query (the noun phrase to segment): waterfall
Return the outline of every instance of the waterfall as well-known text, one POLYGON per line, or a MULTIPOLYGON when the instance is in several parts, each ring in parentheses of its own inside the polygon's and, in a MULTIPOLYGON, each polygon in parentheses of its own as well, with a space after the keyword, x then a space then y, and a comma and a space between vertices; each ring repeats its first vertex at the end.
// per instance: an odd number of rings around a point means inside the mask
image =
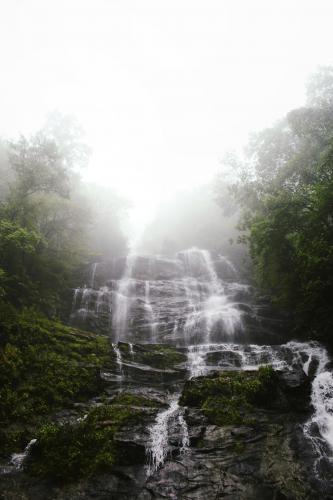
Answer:
POLYGON ((151 475, 162 466, 171 449, 169 442, 169 435, 172 419, 174 424, 177 423, 180 428, 181 439, 180 446, 180 451, 183 455, 187 451, 189 444, 189 438, 187 425, 179 406, 179 399, 180 395, 178 393, 172 397, 169 405, 167 409, 160 412, 157 416, 156 421, 149 429, 149 439, 147 449, 148 461, 147 476, 151 475))
POLYGON ((37 441, 37 439, 32 439, 27 445, 22 453, 16 453, 11 456, 11 460, 10 461, 11 465, 13 465, 15 469, 20 470, 29 454, 32 447, 37 441))
POLYGON ((114 352, 116 356, 116 361, 119 371, 119 372, 122 377, 123 368, 123 364, 122 355, 118 345, 113 343, 112 346, 114 352))
POLYGON ((126 337, 128 325, 128 317, 130 312, 131 302, 131 297, 130 295, 132 282, 131 278, 132 276, 132 272, 135 262, 135 256, 132 254, 127 257, 126 262, 125 271, 123 276, 121 280, 119 280, 117 290, 115 296, 115 306, 114 315, 112 319, 112 325, 116 335, 116 340, 123 339, 126 337))
POLYGON ((185 414, 178 402, 181 380, 207 374, 217 370, 254 370, 263 365, 271 365, 275 370, 303 372, 312 379, 311 403, 313 410, 312 415, 304 425, 304 434, 319 458, 315 465, 318 471, 322 464, 333 463, 333 374, 328 367, 330 359, 324 347, 317 343, 290 342, 283 344, 280 336, 277 345, 265 345, 276 337, 268 336, 273 329, 273 320, 266 327, 265 306, 251 302, 251 286, 242 283, 232 263, 226 257, 213 255, 206 250, 193 248, 176 253, 173 257, 138 255, 130 254, 125 261, 113 260, 111 272, 99 288, 102 272, 96 263, 92 266, 90 286, 73 290, 72 321, 84 327, 110 334, 116 361, 116 374, 103 372, 102 376, 106 379, 135 386, 151 375, 156 385, 160 383, 165 391, 166 372, 173 381, 170 390, 177 393, 169 399, 168 408, 161 410, 149 430, 149 437, 147 445, 148 475, 153 474, 160 469, 171 452, 177 452, 179 457, 189 449, 189 438, 185 414), (141 353, 141 347, 149 343, 147 352, 156 357, 163 355, 161 349, 157 356, 150 344, 167 344, 187 353, 187 362, 181 366, 180 371, 149 364, 141 353), (128 342, 128 351, 119 349, 119 341, 128 342))
POLYGON ((153 308, 151 303, 150 300, 150 284, 149 280, 145 280, 145 306, 147 313, 147 322, 150 327, 151 337, 151 341, 154 342, 156 337, 157 326, 153 308))
POLYGON ((322 460, 326 460, 333 464, 333 372, 328 370, 328 366, 330 359, 325 348, 314 342, 308 344, 293 342, 289 344, 294 350, 299 359, 302 353, 306 354, 307 358, 303 363, 303 370, 307 375, 311 366, 311 362, 315 361, 317 364, 312 384, 311 399, 311 403, 314 411, 308 422, 304 426, 304 433, 311 442, 317 453, 318 459, 315 465, 317 474, 322 460))
MULTIPOLYGON (((74 325, 110 332, 114 342, 130 340, 156 343, 172 333, 175 342, 181 339, 183 344, 211 342, 222 335, 229 337, 242 332, 244 312, 238 307, 237 295, 240 290, 231 279, 224 280, 219 276, 210 253, 206 250, 192 248, 178 253, 173 257, 128 255, 121 278, 106 279, 104 285, 96 288, 96 274, 99 268, 99 263, 92 264, 90 286, 74 289, 71 319, 74 325)), ((109 271, 118 277, 118 268, 113 258, 109 271)), ((217 263, 222 261, 220 256, 217 263)))

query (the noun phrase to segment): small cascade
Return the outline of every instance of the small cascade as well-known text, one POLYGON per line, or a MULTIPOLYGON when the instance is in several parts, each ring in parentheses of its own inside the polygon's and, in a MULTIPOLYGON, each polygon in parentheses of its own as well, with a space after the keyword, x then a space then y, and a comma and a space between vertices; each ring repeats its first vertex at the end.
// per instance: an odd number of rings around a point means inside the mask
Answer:
POLYGON ((204 353, 208 351, 205 351, 202 346, 193 345, 188 347, 188 362, 189 378, 197 377, 205 374, 206 368, 204 353))
POLYGON ((179 399, 180 395, 178 393, 172 397, 168 408, 162 411, 157 415, 155 423, 149 428, 149 443, 146 451, 148 458, 148 462, 147 475, 150 476, 162 466, 171 450, 169 439, 170 430, 174 424, 178 424, 180 437, 179 442, 181 455, 182 454, 186 453, 189 445, 189 437, 187 425, 179 406, 179 399))
POLYGON ((134 357, 134 348, 132 343, 127 344, 129 345, 129 351, 132 358, 134 357))
POLYGON ((116 361, 119 371, 119 372, 122 377, 123 371, 123 364, 122 355, 118 345, 114 343, 113 342, 112 347, 114 352, 116 356, 116 361))
POLYGON ((324 463, 324 469, 326 468, 325 463, 333 466, 333 372, 328 370, 328 366, 330 359, 325 348, 316 342, 306 343, 291 342, 287 344, 293 350, 295 358, 302 363, 304 372, 308 375, 312 364, 314 365, 314 378, 312 383, 311 402, 314 411, 310 419, 304 426, 304 432, 306 436, 311 442, 318 456, 318 458, 315 464, 316 473, 320 475, 321 464, 324 463))
MULTIPOLYGON (((315 423, 320 434, 324 440, 328 443, 331 453, 333 452, 333 373, 328 371, 323 371, 316 376, 313 383, 311 401, 315 411, 310 421, 305 428, 306 433, 310 436, 311 440, 314 441, 314 437, 311 433, 311 429, 315 423)), ((321 444, 317 437, 316 449, 319 449, 321 444)), ((333 462, 333 456, 330 456, 329 460, 333 462)), ((327 453, 323 453, 321 449, 321 455, 327 455, 327 453)))
POLYGON ((209 276, 210 280, 209 282, 211 291, 211 295, 221 295, 225 292, 224 291, 221 281, 218 277, 213 264, 210 254, 207 250, 201 250, 199 255, 202 255, 205 265, 205 267, 209 276))
POLYGON ((226 370, 255 370, 264 365, 270 365, 276 370, 284 370, 288 371, 297 368, 302 368, 305 373, 308 374, 309 364, 309 360, 322 359, 318 366, 318 371, 328 363, 327 352, 322 346, 294 342, 290 342, 286 344, 273 346, 267 345, 245 344, 237 344, 229 343, 196 345, 188 346, 187 351, 188 362, 187 365, 190 378, 206 374, 212 371, 221 369, 226 370))
POLYGON ((85 287, 83 288, 80 309, 79 313, 80 312, 84 320, 86 318, 90 310, 90 306, 92 294, 92 289, 85 287))
POLYGON ((17 453, 12 455, 11 458, 10 462, 13 467, 17 470, 18 470, 22 469, 24 462, 27 458, 33 445, 37 442, 37 439, 32 439, 27 445, 22 453, 17 453))
POLYGON ((181 441, 180 454, 183 455, 187 453, 189 449, 190 443, 188 427, 183 414, 181 412, 178 417, 178 420, 181 431, 181 441))
POLYGON ((199 297, 197 280, 188 279, 184 281, 185 294, 188 304, 188 314, 187 314, 184 326, 184 334, 186 341, 190 337, 192 333, 199 324, 202 315, 200 313, 200 299, 199 297))

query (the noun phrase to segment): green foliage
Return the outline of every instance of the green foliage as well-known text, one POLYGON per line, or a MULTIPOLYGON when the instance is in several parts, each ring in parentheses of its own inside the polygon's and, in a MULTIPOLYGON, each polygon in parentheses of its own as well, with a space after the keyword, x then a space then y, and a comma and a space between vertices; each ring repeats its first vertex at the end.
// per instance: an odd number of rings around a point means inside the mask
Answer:
POLYGON ((127 406, 146 407, 155 408, 161 406, 161 403, 154 399, 149 399, 140 395, 128 393, 121 393, 112 399, 112 404, 123 405, 127 406))
POLYGON ((180 401, 181 404, 202 409, 209 422, 218 425, 229 425, 233 424, 237 425, 254 423, 251 419, 251 410, 256 406, 268 408, 275 399, 277 395, 277 378, 275 372, 270 366, 259 368, 258 372, 223 372, 219 374, 205 377, 198 377, 187 382, 184 388, 180 401))
POLYGON ((0 347, 0 420, 2 428, 1 436, 3 443, 2 452, 6 453, 6 447, 13 445, 11 431, 39 422, 53 411, 71 406, 74 401, 86 401, 89 397, 102 393, 104 388, 104 383, 100 376, 101 368, 110 363, 111 351, 107 338, 85 333, 65 327, 59 323, 48 320, 32 310, 24 310, 19 313, 9 306, 1 305, 0 317, 1 342, 0 347), (7 426, 11 426, 8 433, 3 430, 7 426))
MULTIPOLYGON (((115 433, 124 426, 134 425, 142 421, 142 413, 140 409, 128 405, 128 400, 124 406, 118 404, 104 405, 93 408, 84 419, 77 423, 61 425, 55 424, 48 424, 42 427, 37 436, 37 443, 33 448, 27 467, 28 472, 34 475, 65 481, 92 474, 96 472, 104 472, 111 469, 115 464, 127 462, 129 457, 124 457, 121 449, 114 440, 115 433)), ((141 462, 144 458, 141 453, 137 457, 134 453, 130 458, 130 463, 141 462)))
POLYGON ((241 239, 248 242, 255 267, 257 283, 278 304, 289 310, 294 317, 299 333, 303 331, 315 338, 330 340, 333 323, 333 311, 330 303, 333 292, 333 68, 321 68, 318 74, 312 78, 308 90, 308 106, 291 111, 286 118, 270 129, 265 130, 253 137, 234 192, 244 209, 241 228, 246 232, 241 239))
POLYGON ((78 276, 84 266, 88 264, 92 254, 106 254, 109 259, 112 254, 126 253, 126 240, 120 230, 119 221, 125 208, 125 201, 117 198, 115 194, 96 188, 89 196, 89 190, 83 188, 77 173, 78 169, 86 165, 90 151, 82 141, 82 131, 73 118, 56 113, 52 113, 42 129, 29 138, 21 136, 18 140, 6 143, 0 140, 0 171, 3 175, 4 186, 0 188, 0 297, 6 297, 7 301, 18 307, 33 305, 50 317, 60 317, 66 320, 70 312, 68 304, 71 291, 80 281, 78 276), (105 207, 100 207, 103 193, 105 207), (99 218, 98 225, 94 219, 99 218), (105 231, 107 225, 109 230, 105 231))
POLYGON ((64 148, 58 136, 52 135, 50 126, 29 138, 21 137, 18 141, 7 144, 7 154, 4 160, 7 174, 8 186, 4 193, 0 210, 0 242, 1 294, 6 300, 19 307, 35 305, 49 316, 66 316, 67 291, 74 286, 77 269, 86 261, 88 252, 84 242, 89 222, 87 209, 82 199, 79 203, 72 197, 74 158, 78 157, 79 144, 75 144, 75 154, 71 155, 71 142, 64 148))

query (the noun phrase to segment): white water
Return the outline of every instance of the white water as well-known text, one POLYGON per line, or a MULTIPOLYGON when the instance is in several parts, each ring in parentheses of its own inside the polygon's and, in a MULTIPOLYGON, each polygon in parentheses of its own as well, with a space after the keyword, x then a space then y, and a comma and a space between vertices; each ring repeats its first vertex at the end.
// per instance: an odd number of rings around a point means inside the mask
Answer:
MULTIPOLYGON (((150 328, 151 337, 151 341, 154 342, 156 339, 157 324, 154 312, 153 307, 150 300, 150 284, 149 280, 145 280, 145 302, 146 316, 146 320, 150 328)), ((151 263, 150 266, 151 268, 151 263)))
POLYGON ((113 343, 112 346, 113 350, 116 355, 116 362, 119 368, 119 371, 122 376, 123 367, 123 364, 122 355, 120 350, 118 346, 118 345, 113 343))
POLYGON ((315 371, 314 378, 312 384, 311 399, 311 403, 314 410, 313 414, 304 427, 304 433, 311 442, 317 453, 318 459, 315 464, 316 472, 319 473, 318 467, 322 458, 333 464, 333 373, 326 368, 330 360, 327 352, 324 347, 316 343, 303 344, 294 342, 286 345, 292 345, 297 353, 303 352, 307 354, 308 358, 303 364, 304 373, 308 374, 312 361, 316 361, 318 365, 315 371))
MULTIPOLYGON (((240 287, 229 278, 227 282, 219 278, 215 269, 209 251, 193 248, 177 253, 173 259, 159 256, 143 256, 131 254, 127 257, 123 274, 121 279, 108 279, 103 287, 96 289, 96 274, 99 264, 93 264, 90 274, 90 285, 73 291, 72 322, 83 328, 86 323, 89 328, 103 325, 103 332, 111 328, 114 342, 141 339, 149 332, 150 336, 145 341, 158 342, 162 336, 173 334, 178 336, 185 332, 184 341, 186 345, 194 341, 211 341, 212 336, 216 337, 221 329, 227 337, 243 330, 243 314, 234 298, 239 293, 240 287)), ((220 256, 218 261, 227 274, 233 273, 232 264, 226 259, 220 256)), ((114 259, 111 268, 115 274, 117 270, 114 259)))
POLYGON ((117 336, 117 340, 123 337, 126 333, 128 325, 128 319, 130 311, 131 303, 130 292, 131 290, 132 280, 131 281, 133 267, 135 263, 135 255, 131 254, 127 256, 125 270, 123 277, 118 283, 118 289, 115 295, 115 305, 114 314, 112 320, 113 328, 117 336))
POLYGON ((189 444, 189 437, 187 425, 179 406, 179 394, 173 396, 167 409, 162 411, 157 415, 155 423, 149 428, 149 442, 147 447, 148 463, 147 474, 148 476, 152 474, 162 466, 171 450, 169 442, 169 433, 172 426, 171 424, 177 422, 180 429, 181 440, 180 445, 180 453, 183 454, 187 451, 189 444))
POLYGON ((20 470, 22 467, 24 463, 30 452, 31 447, 37 442, 37 439, 32 439, 27 445, 23 452, 14 454, 11 457, 10 463, 13 465, 16 470, 20 470))

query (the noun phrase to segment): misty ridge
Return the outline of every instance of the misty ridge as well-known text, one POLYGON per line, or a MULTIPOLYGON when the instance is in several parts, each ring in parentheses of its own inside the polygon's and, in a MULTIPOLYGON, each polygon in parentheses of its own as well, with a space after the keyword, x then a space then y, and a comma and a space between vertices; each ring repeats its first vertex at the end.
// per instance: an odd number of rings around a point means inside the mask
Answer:
POLYGON ((58 6, 31 0, 4 5, 3 40, 8 48, 3 61, 3 118, 0 124, 0 498, 6 500, 170 499, 175 500, 312 500, 333 498, 333 75, 329 49, 331 6, 323 0, 306 4, 225 2, 157 2, 62 2, 58 6), (322 24, 311 42, 308 35, 315 19, 322 24))

